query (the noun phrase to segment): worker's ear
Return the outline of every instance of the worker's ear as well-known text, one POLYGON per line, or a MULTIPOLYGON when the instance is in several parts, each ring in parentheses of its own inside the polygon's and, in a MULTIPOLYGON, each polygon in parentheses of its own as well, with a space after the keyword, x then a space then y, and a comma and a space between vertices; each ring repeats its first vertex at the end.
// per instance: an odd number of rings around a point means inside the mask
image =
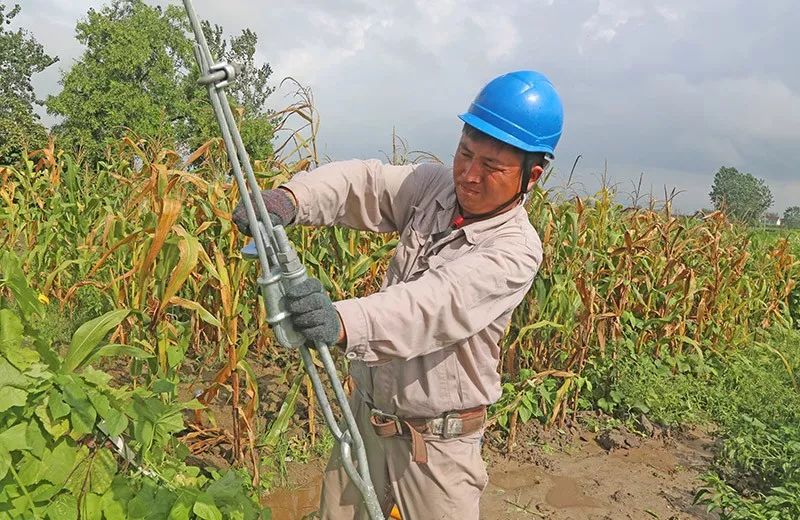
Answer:
POLYGON ((537 165, 532 168, 530 179, 526 191, 530 191, 541 176, 543 174, 544 170, 542 166, 537 165))

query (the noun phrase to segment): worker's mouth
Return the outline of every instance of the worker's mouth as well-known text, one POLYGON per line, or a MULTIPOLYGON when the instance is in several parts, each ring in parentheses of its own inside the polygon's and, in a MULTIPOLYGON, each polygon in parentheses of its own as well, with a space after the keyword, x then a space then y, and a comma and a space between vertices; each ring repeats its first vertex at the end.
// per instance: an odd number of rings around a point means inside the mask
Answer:
POLYGON ((468 187, 462 184, 458 184, 457 187, 459 194, 470 197, 476 197, 480 196, 480 191, 468 187))

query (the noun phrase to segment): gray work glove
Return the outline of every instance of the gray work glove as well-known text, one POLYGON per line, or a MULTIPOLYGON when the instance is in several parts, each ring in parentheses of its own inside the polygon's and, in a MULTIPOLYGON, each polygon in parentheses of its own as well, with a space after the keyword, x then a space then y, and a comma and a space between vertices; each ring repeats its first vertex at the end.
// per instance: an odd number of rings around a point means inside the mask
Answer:
POLYGON ((311 342, 321 342, 327 345, 335 345, 339 338, 340 328, 340 319, 327 293, 317 278, 310 277, 304 281, 287 289, 286 297, 287 309, 292 315, 292 321, 296 330, 301 333, 311 342))
MULTIPOLYGON (((279 189, 261 191, 261 196, 271 219, 273 225, 279 225, 286 226, 293 222, 297 212, 291 196, 286 190, 279 189)), ((233 221, 241 232, 248 236, 252 236, 252 234, 244 205, 241 200, 234 210, 232 216, 233 221)), ((254 195, 251 194, 251 200, 256 208, 254 195)), ((258 215, 257 208, 256 215, 258 215)))

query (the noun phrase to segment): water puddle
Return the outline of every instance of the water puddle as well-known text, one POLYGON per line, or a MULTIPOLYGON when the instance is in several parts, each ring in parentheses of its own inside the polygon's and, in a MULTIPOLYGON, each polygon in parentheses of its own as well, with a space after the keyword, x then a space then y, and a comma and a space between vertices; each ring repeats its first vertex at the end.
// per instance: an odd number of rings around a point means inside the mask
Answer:
POLYGON ((541 480, 536 470, 528 467, 509 470, 493 472, 491 476, 491 484, 505 491, 513 491, 524 488, 528 488, 539 484, 541 480))
POLYGON ((580 490, 576 481, 568 477, 560 476, 552 476, 553 485, 547 492, 545 498, 546 503, 553 507, 561 509, 565 508, 582 507, 602 507, 600 503, 596 500, 584 495, 580 490))

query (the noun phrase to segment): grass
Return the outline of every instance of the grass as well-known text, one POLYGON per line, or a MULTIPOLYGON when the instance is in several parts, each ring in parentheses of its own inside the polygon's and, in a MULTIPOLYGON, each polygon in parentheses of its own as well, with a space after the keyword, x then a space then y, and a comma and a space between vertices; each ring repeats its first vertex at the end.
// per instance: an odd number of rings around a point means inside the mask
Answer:
POLYGON ((800 390, 796 374, 800 366, 800 332, 774 329, 749 346, 721 357, 704 358, 695 354, 663 359, 635 356, 622 357, 615 363, 592 367, 587 377, 596 380, 594 399, 613 403, 613 411, 620 417, 630 417, 642 411, 653 421, 666 425, 716 425, 721 442, 712 471, 704 477, 707 486, 698 493, 698 501, 720 512, 722 520, 755 519, 800 519, 800 390))

